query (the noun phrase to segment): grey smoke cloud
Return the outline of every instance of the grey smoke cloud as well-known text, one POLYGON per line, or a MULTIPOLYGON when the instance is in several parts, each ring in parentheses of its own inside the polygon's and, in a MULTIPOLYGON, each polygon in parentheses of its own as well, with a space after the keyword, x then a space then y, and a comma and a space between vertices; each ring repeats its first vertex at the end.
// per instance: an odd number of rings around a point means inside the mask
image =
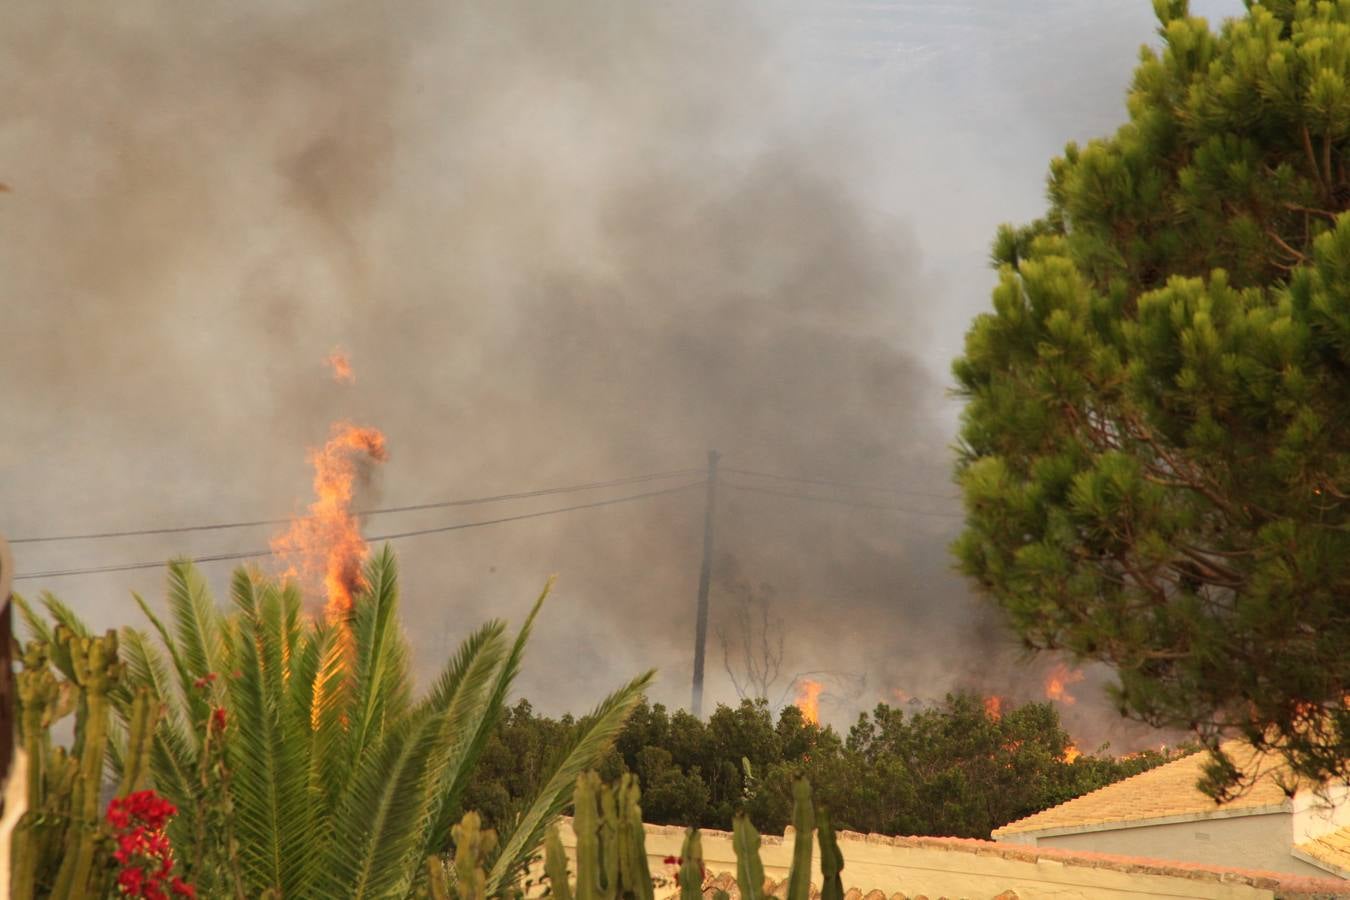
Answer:
MULTIPOLYGON (((879 4, 861 12, 827 0, 772 6, 591 0, 575 3, 247 3, 210 7, 132 0, 117 4, 17 2, 0 37, 8 116, 0 124, 0 223, 7 349, 0 357, 0 524, 10 536, 286 515, 309 500, 305 454, 339 417, 382 428, 391 454, 363 501, 415 503, 702 465, 706 448, 720 448, 728 466, 948 494, 954 406, 944 395, 947 363, 970 316, 988 304, 984 251, 994 223, 1036 215, 1044 166, 1074 109, 1102 109, 1102 130, 1117 119, 1134 46, 1151 34, 1146 9, 1062 0, 1033 15, 1019 4, 879 4), (1100 76, 1067 80, 1045 63, 1064 35, 1106 35, 1113 53, 1074 56, 1100 76), (349 350, 358 382, 333 384, 323 360, 335 344, 349 350), (893 42, 878 58, 868 34, 893 42)), ((866 688, 823 708, 839 722, 895 690, 931 697, 958 686, 1038 697, 1040 663, 1027 667, 998 619, 949 568, 958 504, 941 497, 848 493, 934 515, 821 504, 726 489, 719 498, 719 565, 773 586, 792 671, 831 669, 865 676, 866 688)), ((423 670, 485 615, 519 619, 548 572, 562 576, 522 676, 521 691, 548 710, 579 709, 641 666, 661 668, 657 700, 686 703, 702 517, 699 491, 399 543, 411 635, 423 670)), ((24 547, 18 565, 28 571, 262 547, 270 534, 257 531, 24 547)), ((101 626, 135 619, 128 589, 159 594, 161 573, 139 572, 45 582, 101 626)), ((368 533, 427 527, 623 494, 609 493, 371 519, 368 533)), ((1129 737, 1080 686, 1071 721, 1086 733, 1129 737)), ((714 639, 709 658, 709 699, 733 700, 714 639)), ((714 585, 714 624, 726 622, 735 579, 714 585)), ((207 569, 223 592, 225 566, 207 569)))

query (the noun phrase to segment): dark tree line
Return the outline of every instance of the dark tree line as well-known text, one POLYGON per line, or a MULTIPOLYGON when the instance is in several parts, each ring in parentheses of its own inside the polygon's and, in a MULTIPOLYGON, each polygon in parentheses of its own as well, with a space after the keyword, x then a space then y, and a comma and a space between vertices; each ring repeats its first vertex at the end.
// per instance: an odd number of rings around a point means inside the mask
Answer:
MULTIPOLYGON (((640 777, 644 819, 650 823, 729 829, 734 812, 744 808, 761 831, 781 834, 791 815, 791 782, 806 775, 839 828, 853 831, 988 838, 992 829, 1157 765, 1169 758, 1156 750, 1121 758, 1085 754, 1068 763, 1072 743, 1051 703, 1033 703, 1010 709, 999 718, 987 713, 979 696, 950 695, 942 705, 911 712, 884 704, 861 716, 845 735, 805 722, 799 710, 789 705, 775 716, 764 701, 744 701, 737 707, 720 706, 705 723, 682 711, 644 703, 636 709, 600 769, 611 780, 626 770, 640 777)), ((535 795, 556 751, 581 724, 567 715, 559 720, 541 716, 523 699, 508 711, 492 737, 465 803, 493 823, 507 824, 517 815, 523 798, 535 795)))

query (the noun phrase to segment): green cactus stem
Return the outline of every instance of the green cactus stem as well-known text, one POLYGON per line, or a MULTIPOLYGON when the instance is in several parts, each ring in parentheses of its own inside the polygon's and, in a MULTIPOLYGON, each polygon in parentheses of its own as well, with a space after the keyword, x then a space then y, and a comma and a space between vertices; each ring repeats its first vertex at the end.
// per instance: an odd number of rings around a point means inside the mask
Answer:
POLYGON ((553 900, 572 900, 565 852, 557 827, 553 826, 548 831, 545 844, 545 871, 553 900))
POLYGON ((793 822, 795 830, 794 846, 786 900, 809 900, 815 822, 810 787, 806 780, 798 780, 794 785, 794 803, 793 822))
MULTIPOLYGON (((696 829, 690 829, 686 836, 681 854, 682 861, 679 874, 681 900, 701 900, 702 894, 703 866, 700 832, 696 829)), ((754 862, 758 863, 757 854, 754 862)))
POLYGON ((843 900, 844 892, 841 874, 844 867, 844 861, 835 836, 827 811, 819 810, 819 839, 821 851, 821 867, 823 879, 820 900, 843 900))
POLYGON ((66 832, 64 856, 52 894, 54 900, 75 900, 86 897, 100 838, 99 797, 107 748, 110 711, 109 692, 116 685, 121 673, 116 632, 110 630, 102 637, 79 637, 62 628, 57 628, 57 641, 68 643, 74 681, 80 690, 83 713, 78 741, 79 771, 72 790, 70 823, 66 832))

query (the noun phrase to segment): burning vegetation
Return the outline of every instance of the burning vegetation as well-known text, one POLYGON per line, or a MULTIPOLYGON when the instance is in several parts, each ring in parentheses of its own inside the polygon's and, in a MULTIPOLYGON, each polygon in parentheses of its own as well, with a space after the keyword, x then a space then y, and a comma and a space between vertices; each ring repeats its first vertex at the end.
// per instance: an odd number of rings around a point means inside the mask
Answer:
POLYGON ((1047 676, 1044 685, 1045 695, 1048 699, 1068 705, 1076 704, 1076 698, 1066 690, 1068 685, 1083 681, 1085 676, 1081 669, 1069 669, 1064 663, 1058 663, 1047 676))
POLYGON ((798 691, 795 704, 802 713, 804 720, 809 723, 815 725, 819 725, 819 698, 824 686, 819 682, 808 678, 804 678, 798 681, 798 691))
POLYGON ((270 546, 286 566, 285 577, 299 579, 307 594, 325 597, 325 610, 330 621, 344 622, 352 607, 353 594, 361 587, 361 567, 369 552, 357 519, 351 508, 355 485, 372 464, 384 462, 387 458, 384 435, 378 429, 340 422, 333 425, 331 436, 323 447, 309 452, 309 460, 314 468, 313 485, 316 499, 310 504, 307 514, 292 521, 287 531, 273 539, 270 546))

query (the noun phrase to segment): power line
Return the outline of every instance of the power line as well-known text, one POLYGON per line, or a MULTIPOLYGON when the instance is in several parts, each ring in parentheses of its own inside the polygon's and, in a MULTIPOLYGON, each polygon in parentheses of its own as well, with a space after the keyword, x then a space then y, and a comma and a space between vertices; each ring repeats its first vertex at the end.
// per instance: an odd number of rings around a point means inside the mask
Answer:
POLYGON ((886 486, 862 484, 791 476, 725 467, 723 471, 737 474, 781 481, 873 491, 950 500, 958 499, 955 495, 933 493, 886 486))
MULTIPOLYGON (((704 481, 700 480, 674 487, 565 507, 465 523, 370 536, 367 542, 389 541, 418 536, 486 526, 611 505, 680 492, 702 485, 704 481)), ((157 561, 121 564, 75 569, 66 569, 14 575, 14 581, 157 568, 167 564, 162 560, 157 561)), ((258 550, 193 557, 190 561, 194 563, 261 558, 273 555, 271 550, 258 550)))
POLYGON ((607 506, 646 498, 678 493, 703 484, 703 479, 674 487, 549 510, 515 515, 470 523, 465 523, 414 530, 370 537, 367 541, 393 540, 417 536, 510 522, 573 511, 607 506))
POLYGON ((960 513, 947 513, 936 511, 914 509, 887 504, 876 504, 842 498, 837 498, 791 492, 727 482, 727 486, 735 490, 766 494, 783 497, 835 504, 853 507, 884 510, 919 516, 959 519, 965 517, 960 513))
MULTIPOLYGON (((442 501, 357 511, 356 515, 368 516, 431 509, 475 505, 625 485, 700 473, 700 468, 682 469, 603 481, 472 498, 442 501)), ((9 544, 22 544, 97 539, 235 529, 239 528, 288 524, 294 517, 182 526, 44 536, 10 539, 9 544)))

